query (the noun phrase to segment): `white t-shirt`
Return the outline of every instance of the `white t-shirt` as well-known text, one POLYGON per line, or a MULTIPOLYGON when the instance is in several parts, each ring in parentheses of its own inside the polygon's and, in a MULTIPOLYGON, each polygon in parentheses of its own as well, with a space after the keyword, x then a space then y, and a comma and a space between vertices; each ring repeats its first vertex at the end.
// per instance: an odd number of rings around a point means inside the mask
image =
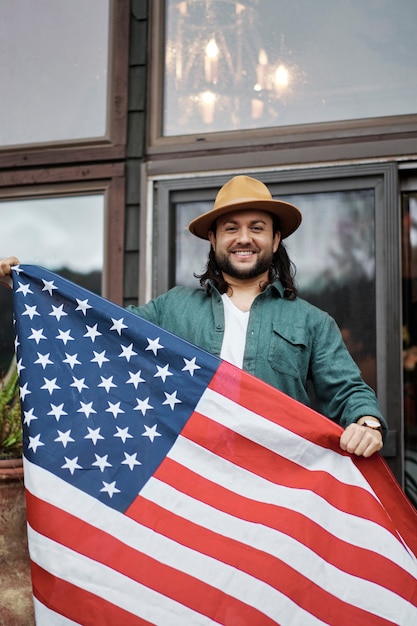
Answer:
POLYGON ((226 294, 222 294, 222 298, 224 306, 225 324, 225 331, 220 356, 222 359, 242 368, 245 348, 247 329, 250 311, 244 312, 239 309, 226 294))

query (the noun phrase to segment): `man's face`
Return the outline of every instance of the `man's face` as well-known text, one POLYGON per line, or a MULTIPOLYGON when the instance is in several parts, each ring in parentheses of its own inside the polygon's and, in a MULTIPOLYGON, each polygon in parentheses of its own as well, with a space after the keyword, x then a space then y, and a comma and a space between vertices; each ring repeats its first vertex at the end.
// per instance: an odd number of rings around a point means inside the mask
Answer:
POLYGON ((280 239, 280 233, 273 234, 273 222, 272 217, 268 212, 252 209, 254 210, 240 210, 225 214, 216 221, 216 233, 209 231, 209 238, 214 251, 217 263, 223 274, 239 279, 251 279, 268 273, 272 260, 273 255, 278 247, 280 239))

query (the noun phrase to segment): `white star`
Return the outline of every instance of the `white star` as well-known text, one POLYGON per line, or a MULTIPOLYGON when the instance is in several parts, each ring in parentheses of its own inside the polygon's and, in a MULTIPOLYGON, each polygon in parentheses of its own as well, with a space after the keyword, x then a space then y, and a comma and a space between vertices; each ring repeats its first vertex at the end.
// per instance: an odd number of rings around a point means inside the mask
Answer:
POLYGON ((185 365, 182 369, 182 371, 188 371, 192 377, 196 369, 201 369, 201 367, 196 364, 196 357, 192 357, 194 358, 190 360, 183 358, 185 365))
POLYGON ((74 442, 75 440, 70 436, 71 434, 71 430, 69 430, 64 433, 58 430, 58 437, 54 439, 55 442, 59 442, 62 443, 64 448, 66 448, 67 444, 70 442, 74 442))
POLYGON ((169 405, 170 406, 173 411, 174 409, 175 404, 183 402, 181 400, 177 399, 176 394, 177 394, 177 390, 170 394, 169 394, 165 392, 166 400, 161 404, 165 405, 169 405))
POLYGON ((33 292, 30 288, 30 284, 24 284, 20 282, 18 282, 19 287, 16 289, 16 293, 20 293, 19 292, 23 293, 23 294, 25 298, 28 293, 33 294, 33 292))
MULTIPOLYGON (((14 340, 14 343, 15 351, 17 351, 17 349, 20 344, 17 335, 14 340)), ((31 338, 30 336, 29 338, 31 338)))
POLYGON ((126 382, 134 385, 135 389, 137 389, 138 385, 143 382, 145 382, 145 379, 141 378, 141 370, 137 371, 139 372, 134 373, 129 371, 129 375, 130 377, 126 382))
POLYGON ((93 325, 95 326, 90 326, 86 325, 87 331, 83 336, 91 339, 92 343, 94 343, 96 337, 101 336, 102 332, 101 334, 97 329, 98 324, 93 325))
POLYGON ((106 412, 110 412, 112 413, 114 418, 116 419, 118 414, 123 414, 124 412, 120 407, 120 402, 114 403, 108 401, 108 403, 109 407, 104 411, 106 412))
POLYGON ((17 266, 13 266, 11 269, 17 273, 19 276, 20 274, 23 270, 24 269, 20 268, 20 265, 15 265, 17 266))
POLYGON ((37 305, 29 306, 25 304, 25 306, 26 310, 22 313, 22 316, 27 315, 29 316, 31 320, 32 320, 34 316, 40 316, 40 315, 37 311, 37 305))
POLYGON ((25 366, 22 363, 22 359, 19 359, 16 364, 18 375, 24 368, 25 370, 25 366))
POLYGON ((119 335, 121 335, 122 329, 128 328, 129 327, 122 322, 124 322, 124 318, 120 318, 119 320, 116 320, 112 318, 113 326, 109 329, 111 330, 115 330, 117 331, 119 335))
POLYGON ((125 460, 121 462, 121 464, 125 464, 129 466, 130 470, 133 470, 134 466, 138 465, 142 465, 137 459, 137 453, 130 455, 125 452, 124 451, 125 459, 125 460))
POLYGON ((49 314, 49 316, 55 316, 58 322, 59 320, 60 322, 61 317, 69 315, 67 313, 63 311, 63 304, 62 304, 58 307, 54 307, 56 306, 52 305, 52 310, 49 314))
POLYGON ((160 338, 159 337, 153 340, 152 340, 148 338, 147 337, 148 345, 145 350, 152 350, 155 356, 157 355, 158 348, 159 349, 165 348, 164 347, 164 346, 158 343, 160 338))
POLYGON ((115 486, 116 484, 116 480, 111 483, 107 483, 104 481, 102 481, 104 486, 103 487, 100 491, 101 492, 107 492, 111 499, 112 497, 115 493, 120 493, 120 490, 115 486))
POLYGON ((34 420, 38 419, 33 413, 34 408, 32 408, 28 411, 24 411, 24 418, 23 423, 29 426, 32 420, 34 420))
POLYGON ((133 349, 133 343, 132 343, 128 346, 122 346, 121 344, 122 352, 117 356, 121 357, 125 357, 127 361, 128 362, 129 362, 131 357, 137 355, 137 354, 133 349))
POLYGON ((24 385, 19 388, 20 392, 20 399, 23 401, 27 395, 31 393, 31 391, 27 389, 27 387, 28 383, 25 383, 24 385))
POLYGON ((63 331, 60 329, 58 330, 59 334, 59 335, 54 338, 59 339, 63 341, 64 345, 66 345, 68 341, 70 341, 74 340, 74 338, 70 336, 71 330, 63 331))
POLYGON ((50 353, 46 354, 41 354, 37 351, 38 359, 33 363, 36 364, 41 364, 43 368, 44 370, 48 364, 54 364, 52 363, 54 362, 49 359, 50 353))
POLYGON ((101 368, 104 362, 108 362, 109 360, 106 356, 105 358, 105 353, 106 351, 105 350, 100 353, 93 351, 94 355, 95 355, 93 359, 90 360, 90 362, 96 362, 99 366, 101 368))
POLYGON ((82 389, 86 389, 90 388, 85 384, 85 378, 77 379, 77 378, 73 376, 73 383, 70 384, 70 386, 77 388, 78 392, 81 393, 82 389))
POLYGON ((32 328, 31 327, 32 335, 28 336, 28 339, 33 339, 35 340, 38 345, 41 339, 46 339, 46 338, 43 334, 43 329, 37 330, 36 330, 32 328))
POLYGON ((173 376, 172 372, 169 372, 169 364, 166 364, 164 367, 156 366, 158 371, 157 372, 154 376, 155 377, 161 377, 161 378, 165 383, 167 376, 173 376))
POLYGON ((113 435, 115 437, 120 437, 123 442, 124 443, 125 443, 127 438, 133 438, 133 436, 127 431, 129 430, 128 427, 122 429, 116 426, 118 432, 113 435))
POLYGON ((70 473, 73 475, 76 469, 83 469, 81 468, 83 467, 78 464, 78 456, 71 459, 64 457, 66 462, 65 464, 60 467, 63 469, 69 469, 70 473))
POLYGON ((67 363, 70 365, 71 369, 73 369, 75 365, 81 365, 81 362, 77 360, 78 354, 75 354, 71 355, 67 353, 65 353, 66 358, 61 362, 66 363, 67 363))
POLYGON ((39 434, 34 437, 29 436, 29 442, 28 449, 32 449, 36 453, 38 447, 46 445, 44 443, 40 441, 40 434, 39 434))
POLYGON ((156 431, 157 427, 156 423, 153 427, 149 427, 145 425, 144 424, 145 430, 145 432, 141 435, 149 438, 151 442, 153 442, 156 436, 157 437, 161 436, 162 435, 156 431))
POLYGON ((44 282, 44 288, 43 286, 42 291, 48 291, 51 296, 54 289, 55 290, 58 288, 54 285, 54 281, 47 281, 43 279, 42 280, 43 284, 44 282))
POLYGON ((104 471, 106 467, 112 467, 112 466, 107 460, 109 455, 105 455, 101 457, 95 453, 96 461, 92 463, 92 466, 97 466, 99 467, 101 472, 103 472, 104 471))
POLYGON ((109 393, 111 387, 112 388, 116 388, 117 386, 112 382, 113 380, 113 376, 106 378, 102 376, 100 377, 102 381, 98 386, 99 387, 103 387, 105 388, 107 393, 109 393))
POLYGON ((94 445, 96 445, 98 440, 104 440, 104 438, 100 433, 100 428, 98 428, 94 430, 88 427, 87 427, 89 432, 88 433, 84 438, 85 439, 91 439, 94 445))
POLYGON ((51 409, 47 414, 48 415, 53 415, 56 419, 58 423, 60 418, 60 417, 65 415, 69 415, 63 409, 64 403, 57 405, 50 403, 51 409))
POLYGON ((93 402, 87 403, 80 401, 81 408, 77 410, 77 412, 84 413, 87 418, 89 418, 90 414, 96 414, 96 411, 92 408, 93 402))
POLYGON ((57 378, 52 379, 48 379, 44 377, 45 384, 39 389, 47 389, 51 396, 53 392, 53 391, 61 388, 56 384, 56 382, 57 378))
POLYGON ((86 315, 87 311, 87 310, 92 308, 93 307, 88 304, 88 299, 84 300, 83 300, 76 299, 78 305, 75 310, 77 311, 80 310, 82 311, 84 316, 86 315))
POLYGON ((149 397, 145 398, 147 399, 141 400, 137 398, 136 397, 137 405, 133 410, 140 410, 142 413, 144 417, 148 409, 153 409, 153 407, 149 404, 148 399, 149 401, 149 397))

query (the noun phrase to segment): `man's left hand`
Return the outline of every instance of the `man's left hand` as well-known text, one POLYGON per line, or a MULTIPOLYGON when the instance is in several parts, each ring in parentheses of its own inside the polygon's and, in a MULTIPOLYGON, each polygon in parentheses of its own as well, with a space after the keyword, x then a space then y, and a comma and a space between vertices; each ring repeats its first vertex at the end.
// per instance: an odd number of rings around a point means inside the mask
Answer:
POLYGON ((376 418, 366 416, 357 421, 359 423, 351 423, 344 431, 340 439, 340 447, 345 451, 358 456, 369 457, 383 447, 383 441, 381 432, 365 426, 361 425, 364 419, 369 419, 377 422, 376 418))

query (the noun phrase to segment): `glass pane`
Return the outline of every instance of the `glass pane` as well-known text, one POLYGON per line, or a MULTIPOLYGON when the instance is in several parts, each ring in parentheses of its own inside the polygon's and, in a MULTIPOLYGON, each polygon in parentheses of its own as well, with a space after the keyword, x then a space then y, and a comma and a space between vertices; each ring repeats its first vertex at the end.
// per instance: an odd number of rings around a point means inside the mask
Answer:
POLYGON ((166 0, 163 135, 167 136, 345 120, 370 118, 416 113, 417 87, 415 72, 417 61, 417 39, 414 32, 417 19, 417 3, 413 0, 402 0, 401 7, 389 0, 340 0, 334 3, 327 0, 256 0, 166 0))
POLYGON ((403 291, 403 351, 404 403, 405 468, 405 491, 416 507, 417 505, 417 192, 413 194, 407 194, 403 196, 403 258, 402 269, 403 291))
MULTIPOLYGON (((22 200, 0 202, 0 257, 15 255, 24 263, 41 265, 97 293, 101 293, 101 280, 103 264, 104 214, 104 195, 93 195, 22 200)), ((13 355, 12 300, 11 291, 0 287, 0 374, 6 370, 13 355)))
MULTIPOLYGON (((303 215, 303 224, 285 243, 289 256, 297 268, 296 281, 302 297, 330 313, 338 323, 350 352, 360 368, 364 378, 376 391, 375 250, 375 211, 373 190, 356 190, 343 192, 313 193, 287 196, 283 198, 299 207, 303 215)), ((201 273, 206 263, 209 244, 191 235, 187 229, 189 221, 212 207, 212 202, 191 202, 176 204, 176 284, 198 286, 198 281, 193 276, 193 272, 201 273)))
POLYGON ((7 146, 100 137, 106 135, 109 19, 109 0, 36 0, 1 0, 0 39, 1 52, 0 75, 1 92, 0 105, 0 147, 7 146))

